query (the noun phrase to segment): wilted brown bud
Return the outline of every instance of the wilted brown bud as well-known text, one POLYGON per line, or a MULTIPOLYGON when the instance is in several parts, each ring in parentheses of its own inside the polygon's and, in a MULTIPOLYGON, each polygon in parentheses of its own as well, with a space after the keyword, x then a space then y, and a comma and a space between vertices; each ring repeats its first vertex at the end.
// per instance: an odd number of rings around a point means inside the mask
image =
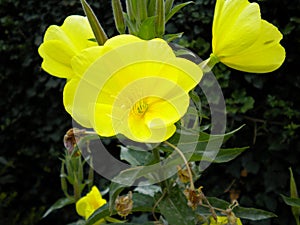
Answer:
POLYGON ((85 130, 84 129, 72 128, 71 127, 66 133, 64 137, 64 145, 66 149, 67 149, 69 153, 72 153, 76 144, 76 143, 85 132, 85 130))
POLYGON ((179 178, 182 183, 188 183, 190 180, 188 169, 182 169, 181 166, 178 165, 177 168, 178 171, 177 172, 179 178))
POLYGON ((204 197, 202 192, 201 189, 201 188, 194 190, 195 189, 186 188, 184 191, 184 195, 185 195, 188 201, 188 206, 192 208, 194 211, 197 207, 197 206, 202 204, 203 197, 204 197))
POLYGON ((125 217, 129 214, 131 213, 133 205, 132 196, 132 192, 130 191, 127 195, 123 196, 120 196, 116 199, 115 204, 115 208, 119 216, 125 217))
POLYGON ((227 209, 225 212, 227 216, 228 222, 230 225, 237 225, 237 218, 234 213, 231 209, 227 209))

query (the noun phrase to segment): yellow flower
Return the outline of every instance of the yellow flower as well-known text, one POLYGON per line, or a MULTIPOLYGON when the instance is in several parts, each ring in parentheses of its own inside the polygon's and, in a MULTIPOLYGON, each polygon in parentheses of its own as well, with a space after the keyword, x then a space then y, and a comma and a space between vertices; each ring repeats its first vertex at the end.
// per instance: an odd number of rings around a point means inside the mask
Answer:
POLYGON ((261 18, 259 5, 256 3, 249 3, 248 0, 217 0, 215 9, 213 25, 213 36, 212 43, 213 53, 210 58, 214 61, 219 61, 232 68, 239 70, 248 72, 261 73, 270 72, 276 70, 283 62, 285 58, 285 50, 279 43, 282 38, 282 35, 276 27, 261 18))
MULTIPOLYGON (((228 221, 228 220, 227 216, 217 216, 217 223, 211 216, 210 219, 210 223, 208 224, 213 225, 231 225, 228 221)), ((236 224, 237 225, 242 225, 241 220, 238 218, 237 217, 236 224)), ((207 223, 206 223, 202 225, 207 225, 207 223)))
POLYGON ((96 44, 98 43, 88 40, 94 38, 92 30, 86 17, 73 15, 66 18, 62 26, 51 25, 46 31, 44 38, 44 42, 40 46, 38 50, 39 54, 43 58, 42 67, 45 71, 54 76, 62 78, 71 78, 74 73, 71 67, 71 59, 82 50, 89 47, 98 45, 96 44))
POLYGON ((109 137, 120 133, 133 141, 157 143, 165 140, 172 136, 176 129, 174 124, 185 114, 189 104, 189 97, 188 92, 198 84, 202 76, 202 71, 197 65, 186 59, 176 57, 171 47, 163 39, 156 39, 145 41, 131 35, 118 35, 108 40, 104 45, 86 49, 74 58, 71 63, 76 75, 77 79, 73 79, 66 84, 64 91, 64 104, 66 109, 77 122, 86 127, 93 127, 99 135, 109 137))
POLYGON ((96 210, 102 206, 106 204, 106 200, 102 198, 101 194, 97 188, 96 186, 93 186, 90 192, 85 196, 79 199, 76 203, 76 210, 79 215, 84 217, 87 220, 93 213, 96 210))

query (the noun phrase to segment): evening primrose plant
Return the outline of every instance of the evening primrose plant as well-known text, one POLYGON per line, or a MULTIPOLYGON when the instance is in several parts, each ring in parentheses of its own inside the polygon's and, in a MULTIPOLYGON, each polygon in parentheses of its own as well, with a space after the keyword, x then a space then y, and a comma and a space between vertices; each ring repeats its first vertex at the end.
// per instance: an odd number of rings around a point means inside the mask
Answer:
POLYGON ((254 73, 272 72, 281 66, 285 58, 285 51, 279 42, 283 37, 276 27, 261 18, 259 5, 245 0, 217 0, 212 28, 212 52, 209 58, 203 61, 195 54, 173 42, 184 34, 165 34, 165 26, 175 13, 192 2, 174 4, 174 0, 127 0, 122 3, 118 0, 111 0, 115 24, 119 35, 108 37, 91 7, 85 0, 81 1, 86 16, 72 15, 68 16, 61 26, 52 25, 46 30, 43 43, 39 47, 38 51, 43 60, 41 67, 52 76, 66 79, 63 95, 63 105, 74 121, 74 127, 68 131, 64 138, 66 152, 62 158, 61 175, 61 183, 65 197, 59 200, 46 212, 44 216, 69 204, 75 204, 76 211, 83 219, 72 224, 87 224, 118 223, 129 224, 136 212, 148 215, 149 220, 143 224, 169 224, 173 225, 212 224, 221 224, 242 225, 241 219, 259 220, 274 217, 273 213, 257 209, 240 207, 236 198, 229 202, 213 197, 207 197, 204 193, 205 187, 195 187, 194 182, 201 179, 201 174, 212 163, 223 163, 232 160, 248 148, 221 148, 222 143, 234 135, 239 129, 226 133, 226 108, 222 93, 211 71, 216 63, 220 62, 234 69, 254 73), (94 171, 111 181, 108 187, 97 187, 94 183, 94 171), (207 98, 210 115, 204 115, 198 94, 201 90, 207 98), (113 148, 120 148, 119 160, 110 156, 113 148))

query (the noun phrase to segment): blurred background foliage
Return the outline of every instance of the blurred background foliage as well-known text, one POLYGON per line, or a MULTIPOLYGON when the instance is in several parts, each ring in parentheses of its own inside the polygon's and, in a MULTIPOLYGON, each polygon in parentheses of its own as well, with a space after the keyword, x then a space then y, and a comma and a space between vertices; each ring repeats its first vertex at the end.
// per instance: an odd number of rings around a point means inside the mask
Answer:
MULTIPOLYGON (((73 14, 84 15, 79 0, 56 0, 46 1, 30 0, 26 1, 16 0, 0 0, 0 86, 1 95, 0 108, 1 133, 0 140, 0 220, 2 225, 58 224, 66 224, 77 219, 73 205, 53 213, 41 221, 40 219, 47 208, 63 195, 60 186, 60 158, 64 148, 62 140, 65 133, 72 125, 70 116, 65 112, 62 102, 62 92, 64 81, 47 75, 40 69, 41 59, 38 55, 37 49, 42 40, 46 28, 52 24, 61 25, 66 16, 73 14)), ((296 181, 300 187, 300 141, 299 137, 300 117, 300 80, 298 59, 300 51, 300 5, 298 0, 283 1, 279 0, 259 0, 262 17, 276 25, 284 36, 282 43, 287 53, 286 61, 280 69, 272 73, 257 75, 231 70, 220 64, 213 70, 223 90, 227 105, 228 117, 228 130, 236 128, 243 124, 247 124, 226 146, 250 146, 249 150, 230 163, 210 166, 197 183, 204 186, 204 192, 209 196, 221 197, 227 200, 238 197, 240 205, 268 210, 277 214, 278 218, 257 222, 245 221, 244 224, 268 225, 273 224, 295 224, 290 208, 284 204, 279 194, 289 195, 289 174, 288 167, 292 167, 296 181)), ((184 37, 179 43, 197 53, 205 60, 210 54, 211 27, 215 0, 195 0, 195 3, 186 7, 171 20, 166 29, 168 33, 184 32, 184 37)), ((106 0, 89 0, 90 3, 107 33, 111 37, 117 33, 114 27, 110 2, 106 0)))

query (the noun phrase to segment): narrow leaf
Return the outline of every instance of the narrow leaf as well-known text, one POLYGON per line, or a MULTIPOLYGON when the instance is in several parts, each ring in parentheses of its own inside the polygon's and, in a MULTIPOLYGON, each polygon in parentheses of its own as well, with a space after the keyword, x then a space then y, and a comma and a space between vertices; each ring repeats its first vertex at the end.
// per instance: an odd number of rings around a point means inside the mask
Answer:
POLYGON ((282 195, 281 196, 286 204, 290 206, 291 206, 295 207, 300 208, 300 198, 293 198, 282 195))
POLYGON ((92 9, 88 3, 84 0, 81 0, 81 1, 83 8, 84 11, 87 17, 93 32, 97 41, 99 45, 103 45, 106 41, 108 39, 107 36, 104 31, 102 27, 92 9))
MULTIPOLYGON (((290 174, 290 190, 291 198, 298 198, 298 195, 296 183, 294 178, 292 168, 289 168, 290 174)), ((300 224, 299 215, 300 217, 300 209, 298 207, 292 206, 291 208, 296 222, 297 224, 298 225, 300 224)))
POLYGON ((174 40, 182 37, 183 33, 182 31, 181 33, 171 34, 164 35, 163 38, 165 41, 170 42, 174 40))
POLYGON ((45 214, 41 217, 44 218, 54 211, 55 210, 65 207, 67 205, 69 205, 75 203, 75 199, 73 198, 62 198, 58 200, 44 213, 45 214))
POLYGON ((171 10, 167 15, 165 19, 165 23, 167 23, 169 19, 170 19, 181 9, 187 5, 191 4, 192 2, 193 4, 193 1, 190 1, 177 5, 171 9, 171 10))
POLYGON ((169 14, 171 10, 174 3, 174 0, 166 0, 165 3, 165 13, 168 14, 169 14))

